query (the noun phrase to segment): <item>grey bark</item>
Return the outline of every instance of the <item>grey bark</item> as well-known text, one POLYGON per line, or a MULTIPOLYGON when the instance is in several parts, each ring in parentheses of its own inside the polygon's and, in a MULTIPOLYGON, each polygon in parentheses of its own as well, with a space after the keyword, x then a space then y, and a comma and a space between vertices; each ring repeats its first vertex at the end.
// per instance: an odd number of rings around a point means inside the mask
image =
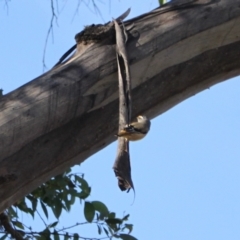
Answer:
MULTIPOLYGON (((123 24, 123 29, 118 25, 117 21, 114 20, 116 36, 116 48, 117 54, 116 54, 118 70, 118 75, 119 107, 119 132, 127 126, 129 126, 131 118, 132 113, 131 90, 131 77, 130 70, 125 42, 128 39, 125 39, 124 32, 125 29, 123 24)), ((119 188, 123 191, 127 190, 128 192, 132 188, 135 195, 134 185, 131 176, 130 150, 129 143, 127 139, 120 137, 118 140, 117 156, 113 165, 113 167, 115 174, 118 179, 118 184, 119 188)))
MULTIPOLYGON (((117 67, 115 49, 115 45, 92 44, 85 46, 79 46, 79 52, 68 62, 63 65, 53 69, 1 98, 0 105, 0 212, 11 205, 51 177, 60 173, 70 166, 83 161, 115 140, 118 127, 118 96, 117 67)), ((125 25, 134 23, 134 28, 130 31, 128 49, 132 78, 132 85, 133 117, 139 114, 145 114, 151 118, 156 117, 182 101, 213 85, 238 75, 240 71, 240 0, 200 0, 187 7, 160 14, 162 10, 158 10, 127 22, 125 25)))

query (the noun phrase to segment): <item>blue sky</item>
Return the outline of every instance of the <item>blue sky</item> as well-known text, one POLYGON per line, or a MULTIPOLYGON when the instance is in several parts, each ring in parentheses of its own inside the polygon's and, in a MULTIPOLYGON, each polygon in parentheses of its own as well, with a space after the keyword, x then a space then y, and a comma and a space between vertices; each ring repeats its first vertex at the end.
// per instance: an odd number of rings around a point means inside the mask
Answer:
MULTIPOLYGON (((152 120, 151 130, 147 137, 141 141, 131 144, 132 175, 136 190, 136 198, 132 206, 133 192, 128 194, 120 191, 117 185, 117 181, 112 170, 112 166, 116 155, 116 141, 85 161, 76 171, 83 172, 92 189, 90 200, 99 200, 105 202, 111 211, 116 211, 121 217, 124 213, 130 213, 130 222, 134 224, 133 235, 142 240, 154 239, 171 240, 185 240, 240 239, 240 174, 240 151, 239 147, 240 131, 240 106, 239 102, 240 90, 240 81, 239 77, 221 83, 190 98, 152 120)), ((0 1, 0 11, 1 51, 2 55, 0 61, 1 71, 0 88, 4 88, 4 95, 42 74, 42 59, 44 44, 51 17, 50 1, 37 1, 23 0, 10 2, 8 12, 4 5, 4 1, 0 1)), ((50 39, 47 47, 46 58, 46 63, 49 69, 56 63, 63 53, 74 44, 74 36, 89 24, 106 22, 123 13, 127 8, 132 7, 129 19, 157 7, 158 2, 152 0, 141 2, 135 0, 131 1, 97 1, 102 17, 89 10, 85 4, 81 4, 78 14, 73 19, 77 1, 59 1, 59 9, 58 26, 54 25, 54 41, 50 39)), ((82 205, 77 204, 70 214, 64 214, 61 225, 67 226, 73 223, 84 221, 82 214, 82 205)), ((84 236, 94 236, 97 231, 94 227, 85 227, 78 231, 84 236)), ((22 220, 37 227, 41 224, 38 220, 33 221, 24 216, 22 220)))

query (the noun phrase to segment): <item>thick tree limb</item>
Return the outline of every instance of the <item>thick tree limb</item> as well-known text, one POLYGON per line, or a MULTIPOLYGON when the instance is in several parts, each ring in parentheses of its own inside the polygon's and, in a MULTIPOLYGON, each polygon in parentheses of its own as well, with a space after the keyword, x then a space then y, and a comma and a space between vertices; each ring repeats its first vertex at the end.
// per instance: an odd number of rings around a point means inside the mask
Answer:
MULTIPOLYGON (((18 200, 51 177, 62 172, 71 165, 81 162, 113 141, 118 127, 118 97, 117 70, 114 45, 92 44, 86 48, 82 46, 84 51, 67 63, 48 72, 1 98, 0 103, 0 176, 14 176, 11 181, 2 181, 0 187, 0 212, 18 200)), ((132 77, 133 117, 140 113, 151 117, 155 117, 191 96, 215 84, 240 74, 240 36, 239 32, 240 20, 240 0, 214 0, 210 1, 200 0, 194 3, 194 7, 183 8, 158 15, 159 10, 126 23, 130 25, 134 22, 134 29, 130 30, 128 49, 132 77)))

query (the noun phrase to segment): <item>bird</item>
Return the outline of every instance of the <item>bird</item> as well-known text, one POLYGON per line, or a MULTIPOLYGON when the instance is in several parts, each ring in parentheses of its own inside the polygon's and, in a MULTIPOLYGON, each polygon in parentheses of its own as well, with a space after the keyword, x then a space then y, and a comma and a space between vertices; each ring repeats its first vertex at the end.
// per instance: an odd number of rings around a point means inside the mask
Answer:
POLYGON ((129 125, 128 125, 118 132, 117 137, 123 137, 127 139, 129 141, 135 141, 140 140, 145 137, 150 129, 151 123, 149 119, 145 116, 143 115, 139 115, 137 118, 137 122, 133 122, 129 125))

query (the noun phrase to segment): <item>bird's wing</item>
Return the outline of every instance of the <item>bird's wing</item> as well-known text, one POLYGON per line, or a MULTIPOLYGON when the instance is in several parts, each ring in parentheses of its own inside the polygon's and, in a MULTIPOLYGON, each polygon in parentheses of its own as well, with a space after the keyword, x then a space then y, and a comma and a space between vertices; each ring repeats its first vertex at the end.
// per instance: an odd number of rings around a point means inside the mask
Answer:
POLYGON ((138 123, 134 123, 136 124, 134 126, 130 125, 129 126, 124 128, 124 130, 130 133, 142 133, 140 134, 144 133, 138 128, 138 123))
POLYGON ((125 126, 124 130, 130 133, 133 132, 135 132, 135 128, 131 125, 130 125, 126 127, 125 126))

